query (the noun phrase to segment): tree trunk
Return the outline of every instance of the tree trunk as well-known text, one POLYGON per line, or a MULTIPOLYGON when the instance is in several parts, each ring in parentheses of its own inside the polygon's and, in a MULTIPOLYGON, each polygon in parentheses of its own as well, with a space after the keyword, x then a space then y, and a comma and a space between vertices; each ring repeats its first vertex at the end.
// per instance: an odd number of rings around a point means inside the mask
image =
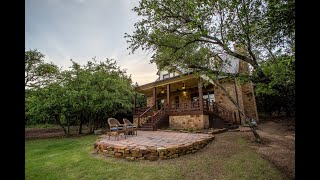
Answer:
POLYGON ((55 121, 59 124, 57 125, 60 125, 63 130, 65 134, 65 136, 68 136, 68 133, 66 129, 61 122, 60 123, 59 116, 57 115, 53 116, 55 117, 55 121))
POLYGON ((83 120, 83 116, 81 111, 80 118, 80 122, 78 134, 82 134, 82 130, 83 120))
POLYGON ((68 123, 67 128, 67 136, 70 136, 70 125, 68 123))
MULTIPOLYGON (((245 118, 246 123, 249 118, 245 113, 246 112, 243 112, 239 105, 230 95, 226 90, 218 81, 219 80, 213 80, 216 85, 222 89, 222 90, 227 96, 236 107, 239 111, 239 113, 241 113, 245 118)), ((255 137, 257 142, 259 143, 263 142, 262 141, 259 135, 256 131, 254 127, 252 126, 250 122, 248 123, 255 137)))

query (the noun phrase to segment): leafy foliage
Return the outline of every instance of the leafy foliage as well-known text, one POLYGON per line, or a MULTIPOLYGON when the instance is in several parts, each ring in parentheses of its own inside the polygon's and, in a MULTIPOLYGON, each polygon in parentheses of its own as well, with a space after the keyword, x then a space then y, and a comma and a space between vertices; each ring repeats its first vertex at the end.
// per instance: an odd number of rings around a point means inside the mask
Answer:
POLYGON ((171 69, 177 66, 204 66, 209 58, 221 53, 227 54, 240 59, 252 65, 254 69, 259 77, 266 78, 259 65, 259 62, 266 59, 279 49, 292 53, 286 46, 279 46, 288 44, 288 39, 292 40, 294 33, 294 9, 292 1, 275 1, 253 0, 238 1, 220 0, 216 1, 190 0, 173 1, 169 0, 141 0, 138 7, 132 9, 143 19, 135 24, 135 30, 132 35, 126 34, 127 41, 132 52, 139 48, 156 52, 151 62, 156 62, 160 69, 165 68, 171 69), (286 15, 286 21, 275 21, 283 11, 286 15), (244 51, 240 52, 231 48, 237 44, 241 44, 244 51), (276 6, 276 2, 282 3, 280 7, 276 6), (290 30, 284 30, 284 28, 290 28, 290 30))
POLYGON ((60 125, 68 136, 69 134, 69 126, 74 125, 79 125, 79 133, 82 133, 81 128, 83 124, 87 124, 89 127, 91 132, 105 123, 107 118, 114 116, 118 113, 129 113, 132 111, 133 103, 133 88, 131 78, 130 76, 126 75, 126 71, 121 69, 116 65, 116 61, 112 59, 107 59, 104 61, 98 63, 95 59, 82 66, 72 60, 72 67, 68 70, 59 72, 60 78, 52 82, 46 86, 27 90, 26 93, 26 118, 28 124, 47 123, 55 123, 60 125))
POLYGON ((29 50, 25 52, 25 87, 32 88, 41 87, 46 85, 53 81, 57 78, 59 70, 57 66, 52 63, 44 63, 44 54, 43 54, 35 49, 36 50, 29 50))
POLYGON ((295 60, 294 56, 282 56, 272 61, 268 61, 262 64, 262 68, 265 73, 271 80, 268 84, 262 83, 258 83, 256 87, 256 92, 258 99, 258 107, 260 107, 260 111, 264 111, 265 113, 270 114, 276 111, 280 112, 284 111, 289 116, 294 115, 295 109, 295 60))
POLYGON ((253 67, 253 71, 250 75, 240 74, 233 75, 229 74, 222 74, 228 76, 235 76, 242 81, 253 80, 257 85, 257 93, 269 96, 279 96, 284 97, 283 92, 292 91, 294 69, 289 69, 282 71, 277 71, 283 68, 291 68, 286 66, 288 62, 285 57, 289 57, 294 63, 295 51, 295 0, 220 0, 215 1, 199 0, 183 0, 179 1, 165 0, 140 0, 140 4, 132 9, 142 19, 135 24, 135 31, 131 34, 125 34, 129 47, 133 53, 139 48, 150 51, 154 53, 151 62, 156 63, 159 69, 174 71, 178 66, 185 69, 193 68, 195 73, 204 74, 212 80, 216 80, 217 75, 224 73, 221 71, 215 71, 212 69, 221 69, 221 64, 213 64, 214 68, 208 66, 213 57, 222 54, 226 54, 232 57, 245 61, 253 67))

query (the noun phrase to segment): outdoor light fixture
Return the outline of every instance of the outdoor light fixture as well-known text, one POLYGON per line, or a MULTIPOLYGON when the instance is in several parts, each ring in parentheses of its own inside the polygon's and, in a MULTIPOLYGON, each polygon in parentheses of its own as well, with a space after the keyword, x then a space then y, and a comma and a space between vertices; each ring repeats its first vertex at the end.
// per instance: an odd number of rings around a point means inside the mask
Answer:
POLYGON ((185 84, 183 84, 182 89, 185 89, 185 84))
POLYGON ((161 91, 162 95, 164 93, 164 89, 162 89, 161 91))

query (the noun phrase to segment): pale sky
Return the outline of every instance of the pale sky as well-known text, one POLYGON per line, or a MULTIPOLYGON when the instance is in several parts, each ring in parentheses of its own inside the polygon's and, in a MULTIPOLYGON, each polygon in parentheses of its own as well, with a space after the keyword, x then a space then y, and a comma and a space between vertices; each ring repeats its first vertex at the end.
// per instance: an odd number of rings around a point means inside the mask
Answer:
POLYGON ((138 21, 138 17, 131 9, 138 4, 138 0, 26 0, 25 11, 25 50, 36 49, 46 55, 46 62, 52 62, 65 70, 71 65, 70 60, 71 58, 78 63, 83 64, 94 57, 99 61, 109 57, 117 60, 117 64, 123 69, 127 69, 128 74, 131 74, 133 82, 137 82, 141 85, 155 81, 157 77, 156 73, 157 69, 155 64, 150 64, 150 60, 151 54, 138 49, 134 54, 129 55, 130 50, 127 50, 128 45, 124 37, 124 33, 132 34, 134 27, 134 23, 138 21))

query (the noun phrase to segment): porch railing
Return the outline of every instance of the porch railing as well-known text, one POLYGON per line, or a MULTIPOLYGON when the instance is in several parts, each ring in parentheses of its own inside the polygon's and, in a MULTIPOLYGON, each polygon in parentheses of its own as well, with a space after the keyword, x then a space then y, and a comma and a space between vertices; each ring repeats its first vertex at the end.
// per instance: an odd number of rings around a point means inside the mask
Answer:
MULTIPOLYGON (((236 123, 236 116, 236 112, 233 112, 229 110, 214 102, 210 102, 205 99, 203 101, 203 111, 213 112, 228 122, 232 124, 236 123)), ((154 110, 155 106, 149 107, 144 107, 139 109, 139 111, 137 108, 135 114, 138 115, 138 123, 139 125, 145 121, 150 117, 154 117, 152 119, 152 124, 157 124, 157 121, 161 119, 160 117, 165 113, 169 110, 168 109, 167 105, 163 106, 158 112, 154 110)), ((200 111, 200 102, 198 101, 193 102, 189 102, 179 103, 171 105, 170 112, 178 113, 183 112, 191 112, 200 111)))
POLYGON ((168 105, 167 104, 165 105, 158 111, 152 116, 152 120, 153 128, 155 128, 157 124, 161 119, 163 117, 167 114, 167 107, 168 105))
POLYGON ((198 101, 196 102, 191 102, 179 103, 173 104, 173 106, 171 108, 171 112, 177 112, 192 111, 199 111, 200 109, 200 105, 198 101))
POLYGON ((146 110, 139 115, 138 118, 138 128, 142 122, 142 121, 146 121, 147 120, 149 116, 153 116, 154 112, 153 109, 154 111, 155 106, 151 106, 151 107, 146 108, 146 110))
POLYGON ((143 106, 145 107, 139 107, 135 108, 135 109, 134 113, 135 111, 134 115, 138 115, 138 116, 145 112, 147 112, 145 111, 151 107, 143 106))
POLYGON ((236 122, 236 112, 233 112, 225 108, 218 104, 213 102, 212 105, 212 111, 219 116, 230 123, 233 124, 236 122))
MULTIPOLYGON (((200 111, 200 102, 198 101, 194 101, 196 102, 192 102, 178 103, 174 104, 171 106, 171 110, 169 111, 173 112, 177 112, 194 111, 200 111)), ((212 108, 210 102, 206 101, 208 100, 203 100, 203 110, 206 111, 210 111, 212 108)))

